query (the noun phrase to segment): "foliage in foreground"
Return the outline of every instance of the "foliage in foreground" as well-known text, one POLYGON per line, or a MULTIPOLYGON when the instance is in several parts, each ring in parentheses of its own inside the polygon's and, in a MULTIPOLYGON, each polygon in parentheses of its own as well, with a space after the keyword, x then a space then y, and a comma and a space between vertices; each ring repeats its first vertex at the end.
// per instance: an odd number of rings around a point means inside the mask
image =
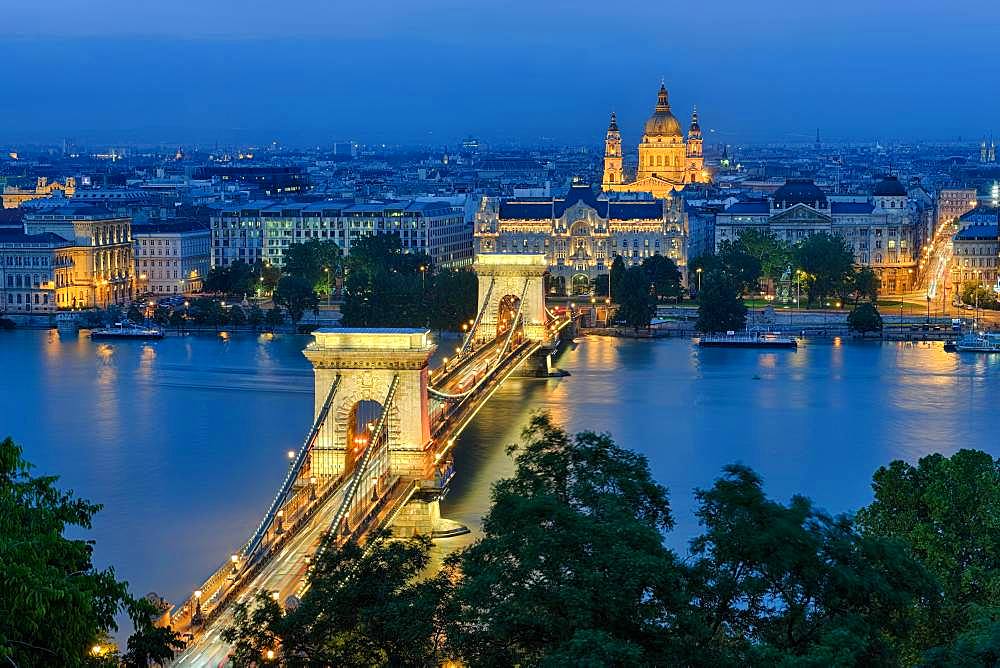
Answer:
POLYGON ((236 605, 233 624, 224 631, 223 637, 234 646, 232 657, 235 666, 248 666, 268 663, 268 652, 274 652, 276 661, 287 666, 311 666, 324 665, 366 668, 370 666, 438 666, 441 642, 438 613, 446 583, 442 578, 416 579, 428 566, 430 539, 416 538, 405 541, 390 541, 387 534, 378 534, 363 548, 351 542, 339 550, 328 550, 317 560, 310 578, 310 587, 296 607, 285 610, 266 592, 260 592, 254 601, 236 605))
POLYGON ((93 542, 65 537, 66 530, 91 529, 92 517, 102 508, 56 487, 56 476, 33 476, 21 450, 9 437, 0 442, 0 663, 19 666, 52 666, 117 665, 118 653, 108 650, 108 635, 117 630, 115 614, 126 611, 137 629, 128 642, 128 650, 123 658, 126 665, 145 666, 150 662, 166 662, 183 646, 176 634, 151 626, 152 608, 145 600, 136 600, 129 594, 126 583, 116 579, 113 569, 97 570, 92 563, 93 542))
POLYGON ((340 555, 328 554, 312 577, 313 589, 296 609, 284 612, 264 594, 253 606, 240 608, 227 637, 235 641, 240 665, 261 660, 271 648, 284 665, 430 666, 454 659, 471 666, 656 666, 995 666, 1000 653, 997 591, 1000 587, 1000 462, 982 452, 961 451, 949 459, 935 454, 914 467, 897 461, 875 474, 875 501, 854 518, 828 515, 798 495, 785 504, 766 497, 761 478, 746 466, 730 465, 712 487, 695 492, 702 531, 691 543, 689 558, 682 560, 663 542, 673 523, 666 489, 654 482, 645 457, 619 447, 609 435, 584 432, 571 436, 543 414, 533 416, 513 454, 516 474, 495 484, 481 539, 449 557, 440 576, 427 577, 429 541, 392 542, 380 535, 366 552, 352 544, 340 555))

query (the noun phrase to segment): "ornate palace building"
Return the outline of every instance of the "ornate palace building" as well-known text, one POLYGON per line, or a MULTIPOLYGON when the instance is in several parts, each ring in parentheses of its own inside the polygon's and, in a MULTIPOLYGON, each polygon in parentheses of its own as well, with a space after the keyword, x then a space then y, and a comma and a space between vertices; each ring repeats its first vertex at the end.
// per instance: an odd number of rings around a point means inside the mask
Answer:
POLYGON ((638 265, 646 258, 658 254, 673 259, 682 273, 686 273, 686 245, 687 225, 681 198, 616 201, 597 197, 589 185, 576 181, 563 198, 483 198, 475 223, 476 251, 483 254, 506 253, 545 253, 550 273, 571 294, 589 293, 594 277, 608 273, 615 256, 622 256, 627 265, 638 265))
POLYGON ((627 182, 623 170, 622 141, 615 114, 612 113, 606 137, 602 190, 610 192, 646 192, 657 198, 667 197, 674 191, 683 188, 685 184, 710 182, 710 175, 704 168, 701 131, 696 110, 694 110, 686 142, 678 119, 671 112, 667 89, 661 84, 654 113, 645 123, 642 139, 638 147, 638 167, 635 180, 627 182))
POLYGON ((789 179, 767 199, 734 203, 716 216, 715 231, 716 251, 723 240, 735 241, 744 230, 754 229, 771 234, 793 245, 814 233, 824 232, 841 236, 854 253, 856 265, 872 268, 880 279, 882 291, 886 293, 903 293, 915 288, 918 252, 915 220, 910 210, 907 190, 895 176, 888 176, 875 184, 869 196, 829 196, 809 179, 789 179))

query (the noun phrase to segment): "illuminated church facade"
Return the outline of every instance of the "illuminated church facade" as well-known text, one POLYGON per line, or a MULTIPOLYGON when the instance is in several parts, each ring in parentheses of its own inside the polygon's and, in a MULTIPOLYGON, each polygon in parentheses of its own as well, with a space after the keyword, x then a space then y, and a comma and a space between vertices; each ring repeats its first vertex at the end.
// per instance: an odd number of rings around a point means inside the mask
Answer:
POLYGON ((666 87, 661 84, 654 112, 645 123, 642 139, 638 147, 638 167, 635 180, 626 181, 623 168, 622 140, 615 115, 612 111, 609 127, 606 135, 602 190, 606 192, 640 192, 649 193, 655 198, 666 198, 689 183, 706 183, 710 181, 710 173, 704 168, 703 141, 696 110, 694 109, 686 140, 678 119, 672 114, 666 87))

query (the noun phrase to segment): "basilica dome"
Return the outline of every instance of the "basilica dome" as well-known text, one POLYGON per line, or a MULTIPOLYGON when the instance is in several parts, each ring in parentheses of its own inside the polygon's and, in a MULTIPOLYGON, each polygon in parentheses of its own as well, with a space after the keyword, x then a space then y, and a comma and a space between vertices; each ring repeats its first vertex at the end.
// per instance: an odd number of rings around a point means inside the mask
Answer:
POLYGON ((683 133, 679 121, 671 112, 665 85, 661 84, 658 96, 658 100, 654 114, 647 120, 644 129, 644 134, 647 138, 660 137, 682 137, 683 133))

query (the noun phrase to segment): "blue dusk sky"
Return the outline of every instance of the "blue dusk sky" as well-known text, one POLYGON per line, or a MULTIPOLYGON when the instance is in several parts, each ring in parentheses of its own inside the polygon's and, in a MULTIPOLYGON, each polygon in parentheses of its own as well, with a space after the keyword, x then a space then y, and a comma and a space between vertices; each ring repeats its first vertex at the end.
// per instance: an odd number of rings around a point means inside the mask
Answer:
POLYGON ((674 112, 685 124, 695 103, 711 141, 809 141, 818 129, 830 140, 970 140, 1000 129, 1000 20, 995 0, 952 2, 904 0, 653 2, 611 2, 592 0, 448 0, 343 2, 339 0, 48 0, 5 3, 0 28, 0 62, 6 63, 0 94, 0 143, 61 141, 137 143, 255 143, 277 139, 287 144, 323 144, 334 140, 445 145, 472 134, 488 141, 596 143, 602 139, 609 111, 616 110, 626 143, 636 142, 662 77, 668 85, 674 112))

